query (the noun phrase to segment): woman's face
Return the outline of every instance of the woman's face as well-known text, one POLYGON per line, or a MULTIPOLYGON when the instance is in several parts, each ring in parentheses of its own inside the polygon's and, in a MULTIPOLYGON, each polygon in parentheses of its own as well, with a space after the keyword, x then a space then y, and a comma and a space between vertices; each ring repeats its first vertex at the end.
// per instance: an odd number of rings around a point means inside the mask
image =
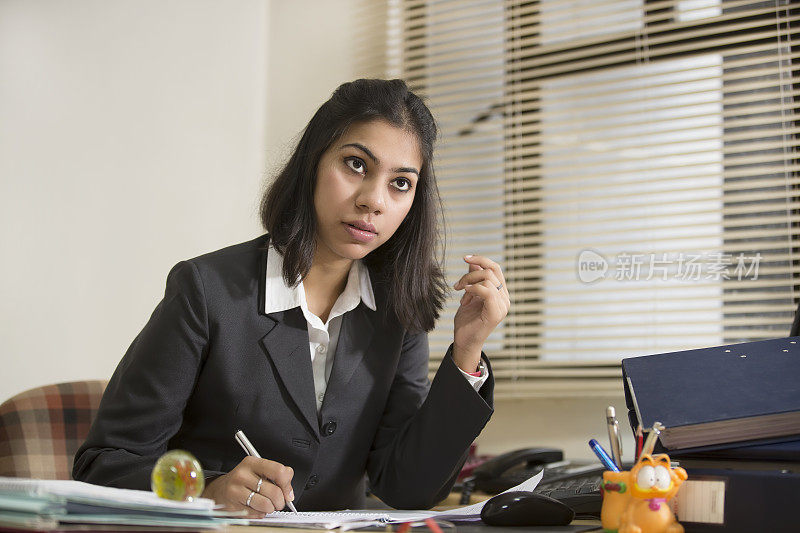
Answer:
POLYGON ((317 247, 315 259, 361 259, 387 241, 401 224, 412 206, 422 164, 422 157, 416 136, 381 119, 353 124, 323 155, 318 166, 314 202, 317 221, 317 247))

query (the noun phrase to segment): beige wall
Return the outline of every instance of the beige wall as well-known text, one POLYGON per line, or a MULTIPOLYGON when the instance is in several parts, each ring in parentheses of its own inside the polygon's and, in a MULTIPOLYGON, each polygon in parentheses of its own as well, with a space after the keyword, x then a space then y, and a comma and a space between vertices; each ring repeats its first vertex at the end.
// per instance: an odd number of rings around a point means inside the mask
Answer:
POLYGON ((0 5, 0 249, 3 259, 0 263, 0 399, 37 385, 66 380, 108 377, 163 293, 166 274, 175 262, 259 234, 255 214, 265 161, 267 62, 269 42, 269 3, 258 0, 177 0, 168 2, 132 0, 73 0, 66 2, 36 0, 3 0, 0 5))
POLYGON ((358 11, 359 0, 272 0, 270 12, 270 51, 268 63, 269 83, 267 104, 270 118, 266 133, 269 167, 273 168, 281 163, 299 138, 299 134, 321 103, 328 99, 337 86, 360 75, 353 59, 361 21, 352 14, 358 11))
POLYGON ((566 458, 573 459, 597 460, 588 447, 589 438, 595 438, 610 452, 605 415, 606 407, 613 404, 618 414, 623 442, 623 459, 633 460, 633 437, 628 421, 624 400, 621 390, 618 396, 603 398, 582 399, 578 398, 568 399, 504 400, 496 402, 494 415, 477 441, 479 454, 495 454, 514 449, 535 446, 547 446, 564 450, 566 458))
MULTIPOLYGON (((168 269, 177 261, 258 235, 256 208, 264 177, 283 160, 317 106, 341 83, 359 74, 352 59, 363 20, 353 16, 358 0, 247 0, 209 1, 73 0, 66 2, 35 0, 3 0, 0 4, 0 242, 0 399, 41 384, 65 380, 108 377, 160 298, 168 269)), ((604 409, 609 403, 624 408, 621 395, 613 398, 585 400, 502 401, 479 442, 479 451, 487 454, 535 444, 564 448, 570 457, 591 457, 585 442, 593 436, 605 441, 604 409)))

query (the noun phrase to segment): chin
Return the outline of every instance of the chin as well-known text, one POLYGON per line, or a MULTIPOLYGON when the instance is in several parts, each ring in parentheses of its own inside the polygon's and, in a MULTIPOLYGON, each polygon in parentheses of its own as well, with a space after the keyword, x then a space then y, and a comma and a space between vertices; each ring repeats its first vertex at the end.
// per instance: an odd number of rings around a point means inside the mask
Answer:
POLYGON ((347 244, 336 248, 335 252, 340 256, 352 260, 358 260, 362 259, 375 249, 377 248, 377 246, 358 244, 347 244))

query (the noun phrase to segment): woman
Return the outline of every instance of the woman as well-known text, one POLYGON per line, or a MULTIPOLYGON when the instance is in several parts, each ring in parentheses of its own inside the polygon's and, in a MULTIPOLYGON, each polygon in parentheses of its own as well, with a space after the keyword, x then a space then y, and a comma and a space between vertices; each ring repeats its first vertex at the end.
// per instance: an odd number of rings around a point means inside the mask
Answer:
POLYGON ((428 109, 400 80, 359 80, 341 85, 312 118, 290 160, 264 196, 261 211, 266 236, 177 264, 168 276, 165 296, 113 374, 88 437, 76 455, 74 479, 111 486, 148 489, 153 462, 169 449, 186 449, 199 458, 208 479, 204 495, 233 510, 247 509, 251 516, 262 516, 293 501, 301 511, 363 507, 365 472, 375 495, 397 508, 428 508, 447 495, 470 446, 491 415, 493 380, 481 345, 506 314, 510 303, 500 267, 482 256, 466 256, 467 272, 453 287, 466 292, 454 320, 454 341, 430 385, 427 380, 428 334, 442 307, 446 286, 436 255, 440 202, 431 163, 437 128, 428 109), (242 428, 264 459, 245 457, 232 435, 242 428))

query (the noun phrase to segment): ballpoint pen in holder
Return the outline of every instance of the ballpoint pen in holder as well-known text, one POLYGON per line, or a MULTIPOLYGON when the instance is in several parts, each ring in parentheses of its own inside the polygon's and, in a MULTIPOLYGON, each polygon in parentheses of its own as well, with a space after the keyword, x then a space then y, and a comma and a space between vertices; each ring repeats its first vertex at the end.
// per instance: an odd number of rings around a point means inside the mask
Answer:
POLYGON ((590 448, 596 455, 601 462, 609 471, 616 472, 620 470, 613 460, 603 448, 596 439, 590 439, 589 444, 590 448))
POLYGON ((666 428, 661 422, 656 421, 649 432, 644 444, 641 455, 651 455, 653 451, 656 441, 661 432, 666 428))
POLYGON ((622 464, 621 456, 622 454, 622 446, 618 421, 616 417, 615 408, 612 406, 607 406, 606 415, 609 438, 609 443, 612 457, 617 466, 621 468, 622 464))

